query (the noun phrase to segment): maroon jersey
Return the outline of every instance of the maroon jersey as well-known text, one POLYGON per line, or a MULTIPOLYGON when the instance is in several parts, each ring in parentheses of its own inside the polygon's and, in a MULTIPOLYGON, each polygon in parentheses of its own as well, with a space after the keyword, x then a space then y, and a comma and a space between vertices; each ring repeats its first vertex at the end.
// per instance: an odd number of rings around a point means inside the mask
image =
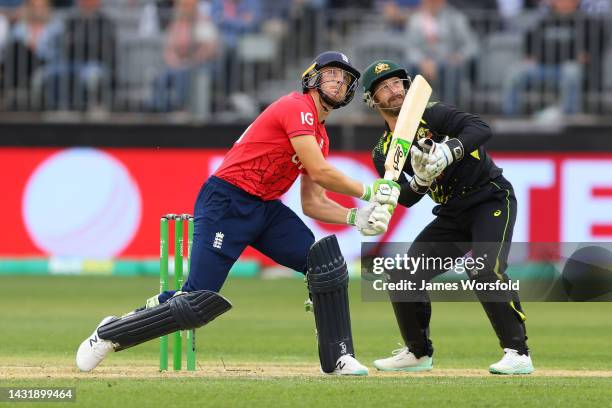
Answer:
POLYGON ((315 137, 325 158, 329 152, 329 140, 323 123, 319 123, 316 107, 311 95, 293 92, 280 98, 265 109, 245 131, 226 155, 221 165, 214 175, 264 200, 277 199, 291 187, 300 173, 305 171, 298 159, 289 139, 301 135, 311 135, 315 137))

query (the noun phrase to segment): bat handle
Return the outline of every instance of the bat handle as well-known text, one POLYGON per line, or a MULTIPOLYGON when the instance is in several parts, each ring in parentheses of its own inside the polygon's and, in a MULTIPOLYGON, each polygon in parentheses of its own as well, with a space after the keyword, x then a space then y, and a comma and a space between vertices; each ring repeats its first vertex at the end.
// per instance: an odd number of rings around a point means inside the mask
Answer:
MULTIPOLYGON (((389 204, 385 204, 384 206, 392 215, 394 210, 389 204)), ((371 225, 375 224, 370 220, 368 220, 368 224, 371 225)))
POLYGON ((392 215, 394 211, 394 208, 389 204, 385 204, 385 207, 392 215))
MULTIPOLYGON (((396 181, 398 180, 393 177, 393 172, 389 171, 388 170, 385 174, 384 179, 396 181)), ((394 210, 389 204, 384 204, 385 207, 392 215, 394 210)), ((370 220, 368 220, 368 224, 373 226, 373 222, 370 220)))

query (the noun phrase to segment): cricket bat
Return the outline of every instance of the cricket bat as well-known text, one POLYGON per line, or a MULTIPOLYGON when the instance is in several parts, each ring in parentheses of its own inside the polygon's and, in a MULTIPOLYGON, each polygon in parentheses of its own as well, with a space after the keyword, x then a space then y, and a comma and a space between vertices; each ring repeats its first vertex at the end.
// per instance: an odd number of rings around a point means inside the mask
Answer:
POLYGON ((409 88, 403 102, 393 134, 387 154, 384 166, 385 170, 384 179, 397 181, 401 174, 412 144, 421 119, 432 92, 432 88, 424 78, 420 75, 416 75, 409 88))

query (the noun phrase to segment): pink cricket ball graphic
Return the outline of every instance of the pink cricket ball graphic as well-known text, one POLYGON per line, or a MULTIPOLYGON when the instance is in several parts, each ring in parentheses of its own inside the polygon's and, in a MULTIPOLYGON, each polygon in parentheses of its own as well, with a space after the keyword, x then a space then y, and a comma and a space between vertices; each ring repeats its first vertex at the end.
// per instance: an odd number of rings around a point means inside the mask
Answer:
POLYGON ((22 209, 24 222, 32 240, 42 250, 53 256, 60 256, 105 259, 117 256, 132 240, 139 227, 141 216, 141 196, 136 182, 129 173, 125 165, 108 153, 92 148, 70 148, 52 155, 39 165, 28 180, 23 197, 22 209))

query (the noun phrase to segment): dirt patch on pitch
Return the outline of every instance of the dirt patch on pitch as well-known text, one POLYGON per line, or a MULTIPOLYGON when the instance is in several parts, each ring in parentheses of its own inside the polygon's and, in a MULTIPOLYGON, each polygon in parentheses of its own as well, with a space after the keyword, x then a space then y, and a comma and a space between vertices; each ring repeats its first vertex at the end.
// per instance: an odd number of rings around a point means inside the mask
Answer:
MULTIPOLYGON (((321 377, 318 367, 310 364, 295 364, 247 363, 233 364, 221 363, 217 365, 207 363, 199 366, 195 372, 182 371, 178 372, 170 371, 160 373, 156 366, 102 366, 89 373, 82 373, 76 367, 62 366, 55 367, 47 366, 0 366, 0 380, 41 379, 83 379, 166 378, 238 378, 242 377, 253 378, 262 378, 321 377)), ((400 377, 404 376, 433 377, 482 377, 493 376, 485 370, 473 369, 435 369, 430 372, 420 373, 388 372, 370 371, 370 377, 400 377)), ((540 377, 612 377, 612 371, 602 370, 568 370, 540 369, 530 375, 540 377)))

